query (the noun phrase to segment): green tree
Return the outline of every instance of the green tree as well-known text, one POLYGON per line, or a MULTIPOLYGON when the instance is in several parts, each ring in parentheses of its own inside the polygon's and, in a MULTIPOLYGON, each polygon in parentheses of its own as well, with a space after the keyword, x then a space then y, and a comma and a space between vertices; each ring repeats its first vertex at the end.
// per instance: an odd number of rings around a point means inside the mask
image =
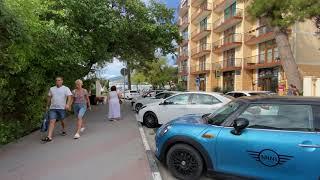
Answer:
POLYGON ((140 72, 135 72, 132 77, 133 84, 134 82, 137 86, 137 90, 139 90, 138 87, 139 84, 144 83, 146 82, 146 78, 144 74, 140 72))
POLYGON ((0 0, 0 122, 0 143, 4 143, 20 136, 39 126, 39 121, 45 108, 45 99, 49 87, 53 85, 54 77, 58 75, 64 76, 65 84, 72 88, 76 79, 81 79, 94 72, 97 67, 103 66, 115 57, 120 58, 139 66, 145 64, 147 59, 154 59, 154 52, 160 48, 163 53, 174 52, 172 41, 179 38, 177 27, 170 20, 170 11, 164 5, 154 2, 147 6, 139 0, 124 1, 120 0, 0 0), (171 29, 165 29, 166 25, 171 29))
POLYGON ((146 78, 146 82, 150 83, 153 87, 154 88, 163 88, 163 87, 171 82, 176 83, 177 81, 177 75, 178 71, 176 67, 172 67, 168 65, 165 58, 160 58, 162 59, 152 61, 152 62, 147 65, 146 65, 145 69, 142 69, 141 71, 146 78))
POLYGON ((302 90, 302 79, 298 70, 298 67, 296 63, 292 52, 290 46, 288 38, 288 28, 295 23, 303 21, 306 19, 310 19, 320 14, 320 0, 257 0, 253 0, 249 7, 248 11, 251 16, 255 18, 264 18, 268 21, 268 26, 273 27, 276 36, 275 38, 279 49, 279 53, 282 60, 282 64, 288 80, 288 83, 296 85, 299 90, 302 90))

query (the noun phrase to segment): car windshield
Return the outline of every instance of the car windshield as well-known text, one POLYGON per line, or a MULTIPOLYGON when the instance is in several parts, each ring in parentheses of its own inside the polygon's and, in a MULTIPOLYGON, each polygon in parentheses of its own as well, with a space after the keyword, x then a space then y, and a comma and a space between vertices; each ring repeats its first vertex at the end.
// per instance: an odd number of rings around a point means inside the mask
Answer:
POLYGON ((229 103, 217 110, 215 112, 208 116, 206 118, 209 124, 216 125, 220 125, 232 114, 236 111, 237 111, 241 104, 239 102, 235 102, 233 101, 229 103))

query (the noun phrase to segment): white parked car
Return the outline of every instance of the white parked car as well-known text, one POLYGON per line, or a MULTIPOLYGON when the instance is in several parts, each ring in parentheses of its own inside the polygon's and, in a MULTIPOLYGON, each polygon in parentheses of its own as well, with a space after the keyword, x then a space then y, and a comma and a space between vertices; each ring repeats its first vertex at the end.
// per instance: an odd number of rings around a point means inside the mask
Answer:
POLYGON ((143 108, 143 106, 151 103, 160 102, 164 99, 165 99, 175 94, 179 93, 180 92, 172 91, 165 91, 157 94, 153 97, 140 98, 136 100, 133 104, 133 111, 134 109, 137 113, 139 111, 142 106, 143 108))
POLYGON ((125 99, 129 99, 130 100, 139 96, 140 96, 139 92, 134 90, 126 90, 123 96, 125 99))
POLYGON ((217 109, 221 107, 231 101, 231 99, 224 95, 219 93, 209 92, 184 92, 172 96, 160 102, 153 103, 145 105, 139 110, 138 117, 138 121, 142 122, 146 126, 150 128, 156 127, 160 124, 164 124, 178 117, 189 114, 205 114, 214 112, 217 109))
POLYGON ((163 92, 165 90, 153 90, 151 91, 145 92, 143 93, 139 96, 133 97, 131 100, 131 104, 133 107, 134 103, 135 103, 139 100, 141 99, 154 97, 156 95, 159 93, 163 92))
POLYGON ((245 96, 260 96, 267 95, 271 95, 275 94, 269 91, 234 91, 226 93, 226 95, 231 96, 235 98, 237 98, 245 96))

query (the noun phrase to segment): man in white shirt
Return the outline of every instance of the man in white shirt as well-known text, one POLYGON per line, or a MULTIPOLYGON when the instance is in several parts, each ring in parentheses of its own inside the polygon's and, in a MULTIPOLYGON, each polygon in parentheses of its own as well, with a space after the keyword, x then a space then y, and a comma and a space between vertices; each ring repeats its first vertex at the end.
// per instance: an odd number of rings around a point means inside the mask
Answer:
POLYGON ((47 106, 51 106, 49 108, 49 118, 50 122, 48 132, 48 136, 41 141, 48 142, 52 141, 53 132, 54 130, 56 121, 59 120, 63 121, 66 115, 66 110, 70 110, 72 98, 72 94, 69 88, 65 86, 63 86, 63 78, 61 77, 57 77, 56 80, 56 86, 51 87, 48 94, 48 101, 47 106))

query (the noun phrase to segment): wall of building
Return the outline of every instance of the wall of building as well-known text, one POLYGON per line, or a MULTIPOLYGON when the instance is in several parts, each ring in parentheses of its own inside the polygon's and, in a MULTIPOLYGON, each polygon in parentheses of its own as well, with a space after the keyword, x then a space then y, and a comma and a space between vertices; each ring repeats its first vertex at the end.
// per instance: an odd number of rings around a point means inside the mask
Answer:
MULTIPOLYGON (((320 40, 316 37, 314 33, 316 30, 312 21, 306 21, 301 23, 297 23, 291 28, 291 32, 289 36, 289 40, 297 63, 299 64, 299 68, 303 76, 320 74, 320 40)), ((245 37, 249 31, 256 29, 260 26, 259 21, 253 20, 247 16, 245 16, 240 23, 236 25, 236 33, 242 34, 242 45, 235 50, 235 57, 243 59, 241 61, 242 68, 239 73, 235 75, 235 90, 260 90, 258 86, 258 69, 245 69, 246 64, 244 59, 248 57, 259 55, 259 48, 258 44, 254 45, 247 45, 245 42, 245 37)), ((211 52, 207 57, 206 64, 211 66, 210 72, 206 74, 206 91, 211 91, 217 87, 223 88, 223 80, 222 71, 220 77, 216 77, 217 64, 223 62, 223 53, 215 53, 212 49, 211 52)), ((189 49, 189 68, 190 68, 199 64, 199 58, 191 58, 191 51, 198 46, 198 42, 192 41, 191 33, 199 29, 198 24, 193 24, 191 17, 198 9, 190 5, 197 0, 189 0, 189 18, 190 24, 188 29, 189 31, 189 41, 188 45, 189 49)), ((212 30, 207 39, 207 43, 212 44, 215 42, 224 38, 223 33, 216 33, 212 30)), ((197 90, 195 78, 199 75, 193 74, 189 74, 188 79, 188 90, 192 91, 197 90)), ((208 23, 212 26, 218 18, 223 17, 223 13, 217 13, 213 9, 211 13, 208 17, 208 23)), ((237 4, 237 8, 243 10, 243 14, 248 15, 244 12, 248 5, 248 1, 239 1, 237 4)), ((282 68, 280 68, 278 84, 286 84, 286 79, 282 68)), ((208 2, 212 4, 216 0, 208 0, 208 2)))

